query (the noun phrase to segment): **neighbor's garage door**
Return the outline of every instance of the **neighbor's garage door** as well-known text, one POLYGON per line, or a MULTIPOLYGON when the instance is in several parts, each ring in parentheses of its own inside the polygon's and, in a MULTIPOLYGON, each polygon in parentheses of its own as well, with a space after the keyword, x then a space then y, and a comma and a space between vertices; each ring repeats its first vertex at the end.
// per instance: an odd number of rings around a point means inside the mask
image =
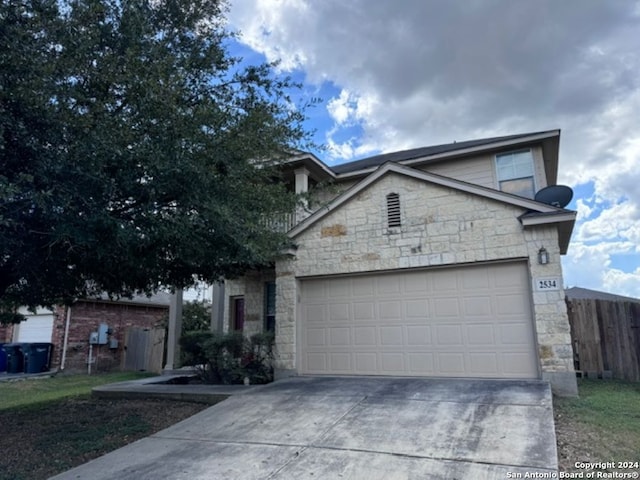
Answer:
POLYGON ((52 334, 54 318, 54 314, 43 314, 35 315, 25 315, 27 319, 19 324, 15 338, 15 342, 36 343, 42 342, 49 343, 52 341, 52 334))
POLYGON ((526 266, 523 262, 451 268, 301 280, 299 349, 300 371, 307 374, 335 374, 526 378, 538 378, 537 361, 530 304, 530 292, 526 266))

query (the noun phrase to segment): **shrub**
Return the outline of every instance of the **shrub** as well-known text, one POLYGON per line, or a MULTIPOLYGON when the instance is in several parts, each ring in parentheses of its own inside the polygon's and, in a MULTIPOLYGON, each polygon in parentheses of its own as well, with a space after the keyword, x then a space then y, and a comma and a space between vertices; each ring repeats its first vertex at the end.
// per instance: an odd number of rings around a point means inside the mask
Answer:
POLYGON ((207 331, 187 332, 180 340, 185 364, 194 366, 201 380, 206 383, 215 383, 232 384, 243 383, 246 377, 250 383, 267 383, 273 380, 273 369, 272 365, 274 337, 271 333, 255 334, 249 338, 245 337, 239 332, 234 332, 223 334, 207 331))
POLYGON ((250 383, 255 384, 261 384, 273 381, 273 369, 272 364, 273 358, 274 334, 270 332, 265 332, 252 335, 249 339, 245 338, 244 349, 244 354, 242 360, 242 364, 244 375, 249 378, 250 383))
POLYGON ((180 341, 182 360, 182 365, 188 365, 193 366, 207 363, 207 360, 203 348, 203 343, 212 336, 212 332, 208 331, 193 331, 185 333, 181 336, 180 341))

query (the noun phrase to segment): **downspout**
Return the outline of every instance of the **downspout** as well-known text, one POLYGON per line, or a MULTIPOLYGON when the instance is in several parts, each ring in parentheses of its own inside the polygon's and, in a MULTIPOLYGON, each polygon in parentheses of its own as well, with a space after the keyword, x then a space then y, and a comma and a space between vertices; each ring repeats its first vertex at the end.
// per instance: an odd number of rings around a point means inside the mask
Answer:
POLYGON ((62 355, 60 369, 62 371, 64 371, 66 359, 67 348, 69 331, 71 314, 71 306, 67 306, 65 329, 63 343, 62 355))

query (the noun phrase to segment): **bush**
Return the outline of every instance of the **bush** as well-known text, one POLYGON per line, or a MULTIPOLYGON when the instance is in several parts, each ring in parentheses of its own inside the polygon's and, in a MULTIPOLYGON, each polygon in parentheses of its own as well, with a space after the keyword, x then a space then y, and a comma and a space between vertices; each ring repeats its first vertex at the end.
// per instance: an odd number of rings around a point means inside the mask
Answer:
POLYGON ((272 368, 274 336, 270 333, 255 334, 249 338, 245 337, 239 332, 234 332, 223 334, 207 331, 186 332, 181 338, 180 342, 185 364, 194 366, 201 380, 206 383, 221 384, 234 384, 243 383, 246 377, 250 383, 255 384, 267 383, 273 381, 273 366, 272 368))
POLYGON ((212 333, 209 331, 191 331, 182 335, 180 341, 182 360, 181 364, 193 366, 207 363, 207 361, 203 348, 204 342, 210 338, 212 333))
POLYGON ((241 364, 246 377, 248 377, 251 383, 261 384, 273 381, 273 367, 272 367, 274 339, 274 334, 270 332, 256 334, 245 340, 244 345, 245 349, 241 364))

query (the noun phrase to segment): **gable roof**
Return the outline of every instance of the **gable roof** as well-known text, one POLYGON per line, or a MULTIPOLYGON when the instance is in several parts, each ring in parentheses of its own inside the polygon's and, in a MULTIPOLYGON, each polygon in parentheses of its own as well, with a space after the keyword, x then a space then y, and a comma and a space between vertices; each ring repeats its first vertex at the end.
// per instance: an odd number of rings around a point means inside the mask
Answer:
POLYGON ((524 146, 528 143, 541 142, 544 150, 545 168, 548 184, 555 184, 557 176, 558 153, 560 130, 550 130, 546 131, 495 137, 424 147, 378 155, 355 161, 331 167, 332 171, 336 173, 340 178, 365 174, 373 171, 380 166, 388 162, 394 162, 406 165, 414 165, 440 161, 479 152, 504 148, 512 148, 518 145, 524 146))
POLYGON ((568 223, 570 227, 568 235, 560 241, 561 252, 566 253, 570 236, 576 216, 576 212, 556 207, 529 199, 490 188, 466 182, 400 165, 391 161, 378 168, 373 174, 368 176, 338 196, 326 206, 315 212, 288 232, 289 238, 294 238, 378 180, 387 174, 394 173, 464 192, 491 199, 529 210, 533 212, 532 220, 523 220, 527 212, 519 219, 524 226, 546 223, 568 223))
POLYGON ((312 153, 299 151, 285 160, 281 163, 292 169, 302 167, 307 168, 317 179, 333 178, 337 177, 335 171, 312 153))
POLYGON ((612 301, 620 301, 636 303, 640 303, 640 299, 636 298, 623 296, 600 291, 593 290, 579 287, 572 287, 565 290, 565 293, 568 299, 588 299, 612 301))

